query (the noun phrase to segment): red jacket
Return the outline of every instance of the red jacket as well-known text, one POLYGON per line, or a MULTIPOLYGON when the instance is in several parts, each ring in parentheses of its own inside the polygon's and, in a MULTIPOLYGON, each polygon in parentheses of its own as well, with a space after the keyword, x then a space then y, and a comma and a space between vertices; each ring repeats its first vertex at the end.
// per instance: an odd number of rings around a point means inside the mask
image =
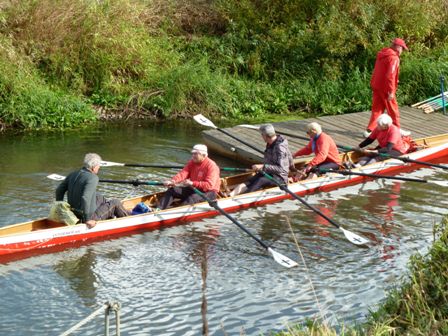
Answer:
POLYGON ((184 181, 185 179, 189 179, 193 182, 193 186, 199 189, 204 192, 212 191, 219 192, 220 188, 220 170, 216 163, 207 156, 201 163, 196 163, 191 159, 182 170, 172 178, 173 183, 178 183, 184 181))
POLYGON ((372 132, 369 136, 370 139, 376 139, 378 142, 381 148, 387 147, 388 142, 393 144, 392 149, 397 151, 401 153, 406 153, 408 148, 406 144, 403 141, 401 136, 400 129, 396 126, 392 124, 389 128, 385 130, 380 130, 377 126, 372 132))
POLYGON ((373 90, 382 92, 387 94, 391 93, 395 94, 398 85, 399 73, 400 60, 398 52, 390 48, 384 48, 378 52, 370 84, 373 90))
MULTIPOLYGON (((311 166, 315 166, 321 163, 328 162, 340 163, 339 153, 336 145, 333 139, 327 134, 322 132, 318 138, 316 142, 314 150, 315 157, 307 164, 311 166)), ((313 140, 309 140, 311 141, 303 148, 297 151, 293 156, 296 157, 313 153, 312 146, 313 140)))

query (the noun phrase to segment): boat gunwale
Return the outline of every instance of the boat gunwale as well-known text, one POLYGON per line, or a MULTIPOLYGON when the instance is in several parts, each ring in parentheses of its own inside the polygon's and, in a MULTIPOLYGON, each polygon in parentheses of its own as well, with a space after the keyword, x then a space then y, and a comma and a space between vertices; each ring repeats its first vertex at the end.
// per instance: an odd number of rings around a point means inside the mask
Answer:
MULTIPOLYGON (((113 230, 118 232, 145 230, 145 226, 156 226, 163 227, 165 222, 185 222, 212 216, 219 213, 206 202, 200 202, 192 205, 185 205, 154 212, 100 221, 95 227, 90 229, 83 223, 70 226, 63 226, 31 231, 14 233, 0 236, 0 256, 15 254, 29 251, 33 249, 37 250, 56 245, 63 245, 69 242, 45 246, 41 248, 19 249, 17 251, 4 253, 6 246, 14 244, 31 244, 36 241, 61 237, 75 237, 79 235, 86 237, 72 240, 91 239, 105 235, 114 235, 113 230), (149 220, 157 217, 163 217, 153 221, 149 220), (27 236, 34 239, 25 240, 27 236), (64 231, 69 234, 60 235, 64 231), (175 215, 180 211, 181 215, 175 215)), ((221 207, 229 212, 239 208, 246 208, 279 201, 292 197, 285 193, 278 186, 243 194, 232 197, 224 197, 217 200, 221 207), (278 196, 269 196, 269 194, 278 194, 278 196)), ((288 188, 296 194, 310 194, 316 192, 320 188, 335 189, 350 184, 358 183, 363 180, 373 179, 361 176, 344 175, 333 172, 314 179, 300 181, 288 184, 288 188)), ((390 172, 400 170, 401 167, 413 167, 419 165, 415 163, 405 163, 394 157, 386 160, 377 162, 357 168, 351 169, 352 171, 373 173, 378 172, 390 172)), ((443 155, 430 158, 436 154, 448 150, 448 134, 414 140, 425 143, 430 139, 444 138, 447 140, 436 145, 403 155, 410 158, 426 158, 434 159, 443 155)), ((35 220, 14 224, 0 228, 0 232, 16 226, 25 225, 42 220, 47 220, 47 218, 41 218, 35 220)), ((123 200, 123 202, 141 199, 154 194, 149 194, 129 199, 123 200)))

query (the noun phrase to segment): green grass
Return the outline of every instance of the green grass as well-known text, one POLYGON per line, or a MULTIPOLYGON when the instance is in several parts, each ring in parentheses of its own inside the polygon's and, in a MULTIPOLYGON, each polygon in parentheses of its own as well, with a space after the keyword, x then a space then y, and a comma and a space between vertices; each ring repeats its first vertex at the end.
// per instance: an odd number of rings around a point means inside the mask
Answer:
POLYGON ((438 336, 448 335, 448 217, 445 217, 441 223, 434 228, 435 242, 426 255, 416 254, 409 261, 409 272, 400 286, 391 290, 385 300, 375 312, 371 312, 365 324, 352 327, 340 326, 336 331, 335 326, 331 327, 325 326, 316 321, 309 321, 302 325, 298 325, 275 335, 284 336, 294 336, 317 335, 321 336, 344 335, 348 336, 367 335, 374 336, 397 335, 431 335, 438 336))
POLYGON ((184 118, 200 112, 216 118, 258 120, 273 116, 338 114, 369 109, 371 100, 369 83, 376 52, 396 36, 404 37, 411 47, 411 52, 403 54, 398 100, 400 104, 411 104, 439 93, 439 75, 448 73, 448 15, 440 1, 406 0, 406 7, 398 0, 373 1, 361 0, 327 2, 322 0, 311 1, 249 0, 184 1, 176 0, 113 0, 101 1, 69 0, 23 0, 3 3, 0 15, 0 68, 6 73, 0 76, 1 99, 0 124, 2 128, 13 127, 26 129, 77 127, 95 119, 94 110, 106 110, 109 116, 155 118, 184 118))

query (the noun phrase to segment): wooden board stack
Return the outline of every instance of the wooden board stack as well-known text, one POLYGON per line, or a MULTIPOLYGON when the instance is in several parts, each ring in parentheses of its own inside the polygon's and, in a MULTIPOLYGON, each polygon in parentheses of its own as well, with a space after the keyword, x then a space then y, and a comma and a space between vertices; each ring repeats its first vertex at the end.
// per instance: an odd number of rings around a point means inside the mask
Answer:
POLYGON ((441 93, 437 96, 430 98, 426 100, 412 105, 412 107, 418 108, 423 110, 425 114, 426 113, 431 113, 439 110, 443 108, 444 105, 447 106, 448 100, 448 93, 446 90, 443 95, 443 97, 441 93))

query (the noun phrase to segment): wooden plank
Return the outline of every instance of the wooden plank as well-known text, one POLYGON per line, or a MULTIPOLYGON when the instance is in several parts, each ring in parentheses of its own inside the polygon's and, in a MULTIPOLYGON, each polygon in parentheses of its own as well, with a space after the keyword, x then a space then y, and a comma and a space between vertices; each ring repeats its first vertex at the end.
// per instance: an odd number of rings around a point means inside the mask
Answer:
MULTIPOLYGON (((311 122, 317 122, 322 125, 324 131, 332 136, 337 144, 341 145, 354 146, 359 144, 364 138, 362 133, 369 122, 371 111, 364 111, 362 112, 339 115, 323 116, 314 118, 286 121, 276 123, 272 123, 277 131, 295 134, 302 137, 306 137, 306 126, 311 122)), ((403 128, 410 131, 413 138, 418 138, 441 134, 445 133, 448 128, 448 117, 440 113, 425 114, 423 110, 407 106, 401 106, 400 111, 401 123, 403 128)), ((262 162, 262 155, 241 143, 216 130, 208 130, 203 132, 204 141, 209 147, 211 151, 238 161, 249 164, 262 162)), ((266 146, 257 130, 239 127, 231 127, 225 129, 233 135, 247 142, 252 144, 263 151, 266 146)), ((309 141, 288 136, 285 136, 288 140, 292 154, 304 145, 309 141)))

